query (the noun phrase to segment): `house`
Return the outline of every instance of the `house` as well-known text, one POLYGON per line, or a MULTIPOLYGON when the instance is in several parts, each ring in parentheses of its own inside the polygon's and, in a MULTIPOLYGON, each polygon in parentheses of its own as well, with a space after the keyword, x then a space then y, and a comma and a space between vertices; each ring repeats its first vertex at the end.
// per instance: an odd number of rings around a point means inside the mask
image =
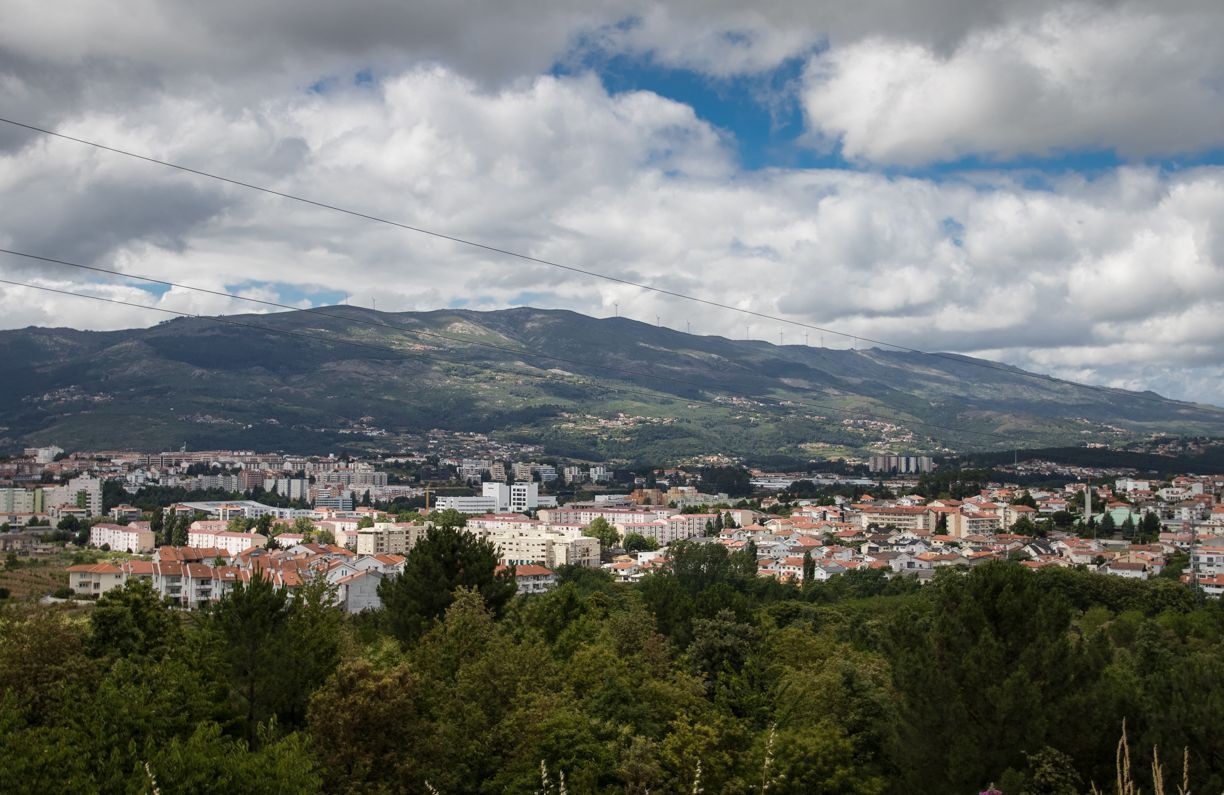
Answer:
POLYGON ((69 586, 76 594, 100 596, 113 589, 122 587, 125 579, 123 570, 120 566, 108 563, 74 565, 68 568, 69 580, 69 586))
POLYGON ((374 568, 367 568, 341 578, 335 581, 336 590, 336 602, 346 612, 352 614, 381 608, 382 603, 378 593, 378 587, 385 576, 381 570, 374 568))
POLYGON ((516 565, 514 571, 518 594, 526 594, 545 593, 556 586, 556 578, 553 571, 542 566, 531 564, 516 565))
POLYGON ((1146 562, 1138 561, 1111 560, 1101 565, 1097 570, 1102 573, 1132 579, 1138 579, 1145 580, 1149 578, 1151 566, 1146 562))

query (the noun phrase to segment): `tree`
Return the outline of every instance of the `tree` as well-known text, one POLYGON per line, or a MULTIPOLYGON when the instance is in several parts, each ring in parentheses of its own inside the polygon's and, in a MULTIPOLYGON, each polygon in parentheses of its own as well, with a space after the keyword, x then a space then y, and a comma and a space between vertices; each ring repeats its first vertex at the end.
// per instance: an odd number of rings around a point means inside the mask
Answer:
POLYGON ((1032 496, 1029 491, 1026 490, 1020 495, 1014 498, 1011 502, 1012 505, 1021 505, 1036 509, 1038 506, 1035 499, 1032 496))
POLYGON ((134 656, 160 658, 181 639, 181 625, 146 579, 131 579, 121 588, 111 590, 99 598, 90 616, 91 633, 88 646, 94 655, 127 658, 134 656))
POLYGON ((379 584, 378 593, 383 603, 388 624, 393 634, 403 643, 416 639, 438 618, 442 616, 453 601, 455 590, 460 587, 472 588, 479 592, 489 609, 498 615, 514 595, 517 587, 511 569, 497 572, 498 560, 494 544, 459 528, 440 526, 429 528, 414 547, 401 574, 384 580, 379 584))
POLYGON ((152 512, 150 522, 150 529, 155 535, 155 544, 160 546, 167 543, 164 533, 165 531, 165 514, 162 506, 156 506, 152 512))
POLYGON ((1112 512, 1106 510, 1103 515, 1099 527, 1100 532, 1111 536, 1117 528, 1112 512))
POLYGON ((424 712, 425 697, 420 676, 406 663, 376 670, 367 660, 358 659, 340 666, 334 677, 311 698, 309 721, 330 791, 354 790, 359 783, 373 791, 379 786, 424 790, 420 769, 427 756, 417 752, 429 743, 431 730, 424 712))
POLYGON ((1140 543, 1151 543, 1158 540, 1162 527, 1159 517, 1155 512, 1150 512, 1145 513, 1139 525, 1140 529, 1136 540, 1140 543))
POLYGON ((259 534, 270 537, 273 533, 274 526, 272 514, 265 513, 256 520, 254 530, 259 534))
POLYGON ((582 531, 585 536, 596 538, 600 543, 601 551, 605 553, 616 545, 620 538, 619 532, 603 517, 597 517, 582 531))
POLYGON ((659 548, 658 541, 652 537, 648 537, 638 533, 629 533, 624 537, 623 546, 626 552, 633 553, 644 551, 653 551, 659 548))
POLYGON ((467 515, 453 508, 435 512, 429 517, 435 526, 446 529, 461 528, 465 527, 467 523, 467 515))
POLYGON ((810 550, 805 550, 803 557, 803 583, 805 587, 815 581, 815 562, 812 557, 810 550))
POLYGON ((1037 529, 1034 523, 1026 516, 1022 516, 1012 524, 1011 531, 1016 534, 1031 536, 1036 535, 1037 529))
POLYGON ((240 711, 245 739, 252 746, 259 741, 259 725, 274 717, 292 724, 304 721, 309 694, 333 671, 338 659, 340 613, 332 604, 334 590, 321 577, 304 584, 291 601, 285 589, 276 587, 267 577, 255 576, 246 584, 239 582, 207 614, 205 629, 220 649, 233 701, 240 711))

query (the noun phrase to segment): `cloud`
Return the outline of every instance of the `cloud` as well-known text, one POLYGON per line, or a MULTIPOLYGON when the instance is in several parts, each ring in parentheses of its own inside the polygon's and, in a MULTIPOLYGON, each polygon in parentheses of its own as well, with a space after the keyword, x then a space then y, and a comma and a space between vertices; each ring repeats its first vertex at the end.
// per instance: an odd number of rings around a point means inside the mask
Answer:
MULTIPOLYGON (((1034 369, 1224 403, 1224 327, 1215 320, 1224 301, 1224 169, 1122 166, 1092 176, 988 170, 928 178, 884 174, 874 164, 918 164, 975 153, 1003 159, 1079 146, 1117 146, 1134 155, 1210 146, 1222 103, 1205 101, 1220 90, 1213 4, 1087 6, 926 0, 901 4, 598 4, 559 13, 540 2, 535 27, 496 3, 459 15, 452 4, 367 3, 364 14, 341 14, 322 1, 297 5, 136 3, 121 26, 116 5, 66 2, 56 36, 28 9, 0 30, 0 100, 64 131, 425 228, 727 304, 923 348, 983 354, 1034 369), (768 69, 787 58, 810 57, 802 96, 812 128, 859 161, 857 169, 739 168, 732 133, 705 123, 694 108, 647 91, 610 94, 595 74, 540 75, 586 36, 589 43, 722 77, 768 69)), ((381 309, 498 308, 524 299, 598 315, 619 314, 697 332, 797 343, 805 332, 260 194, 0 126, 0 245, 221 290, 234 288, 292 303, 319 292, 381 309)), ((3 276, 192 312, 261 311, 248 303, 177 290, 164 293, 0 255, 3 276)), ((2 323, 112 328, 156 323, 161 314, 0 288, 2 323)), ((825 345, 854 344, 826 333, 825 345)))
POLYGON ((1224 33, 1224 6, 1186 10, 1186 3, 1165 6, 1068 4, 1047 10, 1035 18, 1020 18, 971 31, 948 51, 898 35, 876 35, 824 51, 808 62, 802 101, 810 130, 827 145, 837 144, 853 160, 911 167, 970 156, 1001 160, 1029 156, 1045 157, 1079 149, 1108 149, 1128 158, 1192 154, 1224 144, 1224 50, 1215 45, 1224 33))

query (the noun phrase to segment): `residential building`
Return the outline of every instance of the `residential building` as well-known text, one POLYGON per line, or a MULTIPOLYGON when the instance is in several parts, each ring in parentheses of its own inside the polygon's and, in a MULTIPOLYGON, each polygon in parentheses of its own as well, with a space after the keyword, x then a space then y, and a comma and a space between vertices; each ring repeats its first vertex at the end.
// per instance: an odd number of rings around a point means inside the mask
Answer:
POLYGON ((252 548, 262 548, 267 544, 268 538, 262 534, 233 532, 224 530, 202 529, 195 529, 196 525, 201 523, 193 523, 193 528, 189 529, 187 546, 195 548, 217 548, 223 550, 229 555, 234 556, 252 548))
POLYGON ((361 528, 356 531, 356 551, 358 555, 374 555, 391 554, 402 555, 408 553, 425 531, 426 526, 422 524, 383 522, 368 528, 361 528))
POLYGON ((97 563, 70 566, 67 570, 69 575, 69 586, 76 594, 100 596, 113 589, 122 587, 125 580, 124 573, 120 566, 110 563, 97 563))
POLYGON ((152 531, 144 528, 113 524, 96 524, 90 530, 89 545, 98 548, 106 547, 111 550, 133 553, 147 553, 153 550, 156 542, 155 535, 152 531))
MULTIPOLYGON (((516 565, 514 571, 518 594, 530 594, 545 593, 555 587, 556 577, 553 571, 545 567, 533 564, 516 565)), ((499 566, 499 571, 505 570, 506 566, 499 566)))

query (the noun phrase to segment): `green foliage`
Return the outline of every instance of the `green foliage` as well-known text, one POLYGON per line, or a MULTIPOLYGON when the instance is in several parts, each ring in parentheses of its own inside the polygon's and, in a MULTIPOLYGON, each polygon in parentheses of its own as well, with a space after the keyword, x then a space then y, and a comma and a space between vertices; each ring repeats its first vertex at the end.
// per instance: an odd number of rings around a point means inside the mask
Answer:
POLYGON ((1224 608, 1174 581, 1131 581, 1084 572, 995 563, 963 571, 943 570, 926 586, 874 570, 848 573, 804 589, 755 577, 755 562, 715 544, 673 544, 669 565, 636 585, 616 584, 602 571, 561 566, 555 591, 528 599, 493 598, 477 583, 461 582, 468 565, 494 580, 492 552, 460 529, 438 530, 417 580, 446 595, 446 604, 412 602, 412 588, 388 599, 387 615, 343 619, 325 582, 314 581, 290 595, 257 578, 202 615, 170 611, 139 583, 108 593, 85 618, 59 608, 0 605, 0 787, 7 791, 149 792, 251 791, 557 793, 562 775, 570 793, 693 792, 880 793, 979 792, 993 780, 1005 794, 1063 795, 1113 781, 1117 728, 1127 717, 1137 770, 1147 770, 1153 746, 1170 759, 1189 749, 1191 792, 1220 792, 1224 784, 1218 737, 1224 702, 1215 695, 1224 676, 1224 608), (392 635, 391 604, 398 598, 418 620, 407 636, 392 635))
POLYGON ((90 616, 91 633, 88 646, 94 655, 126 658, 139 655, 160 659, 173 646, 181 640, 181 625, 147 580, 133 579, 127 582, 123 588, 111 590, 99 598, 90 616))
POLYGON ((414 547, 401 574, 382 581, 378 589, 390 630, 395 637, 406 643, 420 637, 434 620, 442 616, 453 601, 455 588, 474 588, 493 612, 500 613, 517 590, 512 571, 497 573, 497 555, 493 544, 457 527, 442 524, 427 530, 414 547))
POLYGON ((582 530, 584 535, 595 538, 600 542, 601 551, 605 552, 616 546, 620 540, 620 533, 604 517, 597 517, 582 530))
POLYGON ((653 551, 659 548, 658 541, 652 537, 648 537, 638 533, 628 533, 625 537, 623 543, 624 550, 628 553, 633 553, 645 551, 653 551))
POLYGON ((436 511, 430 515, 430 521, 437 527, 444 529, 452 529, 465 527, 467 523, 467 515, 453 508, 440 511, 436 511))
POLYGON ((276 588, 270 580, 256 575, 246 584, 240 582, 210 610, 205 619, 205 631, 211 634, 228 682, 231 699, 241 719, 244 737, 249 744, 257 743, 259 726, 274 717, 291 726, 303 723, 310 693, 327 677, 338 662, 339 611, 332 605, 332 589, 321 577, 304 585, 291 601, 284 588, 276 588))

